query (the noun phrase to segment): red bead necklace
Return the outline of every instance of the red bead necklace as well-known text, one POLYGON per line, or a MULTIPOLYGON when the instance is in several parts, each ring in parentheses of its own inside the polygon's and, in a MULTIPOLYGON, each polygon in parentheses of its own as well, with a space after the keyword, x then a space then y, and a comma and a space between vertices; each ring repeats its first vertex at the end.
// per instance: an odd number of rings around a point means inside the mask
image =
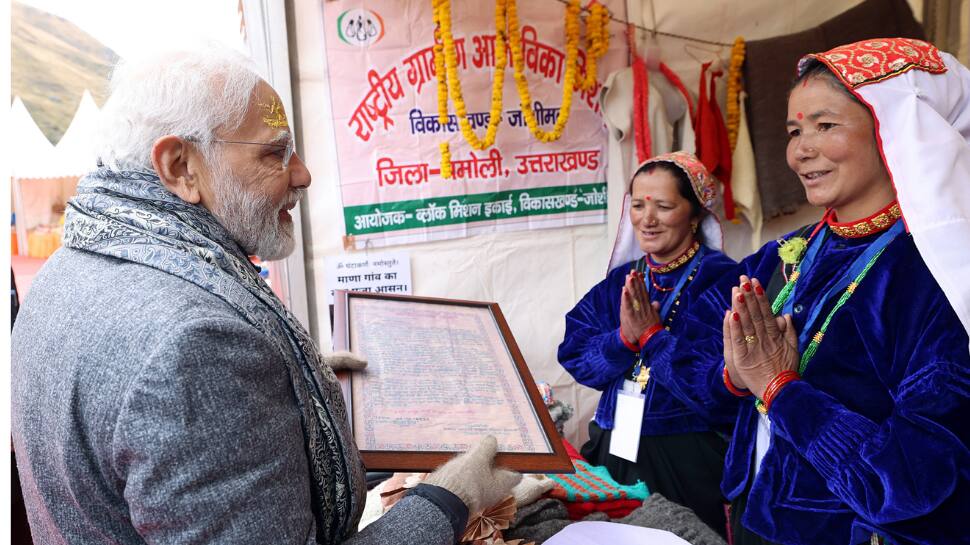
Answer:
POLYGON ((654 288, 660 292, 664 293, 673 291, 673 287, 667 288, 663 287, 656 282, 654 274, 664 274, 673 271, 687 263, 694 257, 699 248, 699 243, 695 240, 681 255, 664 264, 654 265, 652 260, 648 254, 647 261, 649 269, 649 277, 654 288))

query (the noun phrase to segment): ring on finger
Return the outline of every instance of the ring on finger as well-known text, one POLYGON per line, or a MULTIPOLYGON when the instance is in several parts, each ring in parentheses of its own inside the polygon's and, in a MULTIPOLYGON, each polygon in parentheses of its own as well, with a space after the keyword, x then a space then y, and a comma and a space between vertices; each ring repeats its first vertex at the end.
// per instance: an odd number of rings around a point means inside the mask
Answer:
POLYGON ((757 339, 756 335, 746 335, 744 338, 745 343, 749 344, 753 344, 755 343, 757 339))
POLYGON ((641 307, 638 301, 634 299, 632 302, 632 306, 635 312, 639 312, 641 309, 641 307))

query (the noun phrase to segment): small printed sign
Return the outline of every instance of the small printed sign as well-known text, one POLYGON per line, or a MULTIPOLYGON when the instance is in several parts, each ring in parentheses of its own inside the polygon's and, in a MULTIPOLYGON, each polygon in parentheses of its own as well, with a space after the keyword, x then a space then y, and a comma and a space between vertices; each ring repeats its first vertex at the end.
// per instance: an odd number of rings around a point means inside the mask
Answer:
POLYGON ((412 293, 410 257, 407 252, 373 253, 351 255, 345 254, 325 259, 326 275, 326 287, 328 291, 328 305, 334 305, 334 290, 362 291, 366 292, 407 295, 412 293))

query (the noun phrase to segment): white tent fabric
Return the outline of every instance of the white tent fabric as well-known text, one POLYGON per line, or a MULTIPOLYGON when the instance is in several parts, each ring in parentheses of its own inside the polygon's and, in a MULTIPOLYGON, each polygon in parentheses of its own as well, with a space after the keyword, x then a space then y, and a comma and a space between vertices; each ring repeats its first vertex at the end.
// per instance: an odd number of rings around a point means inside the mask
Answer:
POLYGON ((93 150, 93 141, 97 130, 99 110, 90 93, 85 89, 72 122, 55 148, 56 163, 61 176, 81 176, 95 169, 97 159, 93 150))
POLYGON ((11 163, 11 177, 16 178, 51 178, 63 176, 59 170, 55 156, 55 148, 36 124, 20 98, 15 96, 11 109, 9 130, 11 147, 9 156, 11 163))

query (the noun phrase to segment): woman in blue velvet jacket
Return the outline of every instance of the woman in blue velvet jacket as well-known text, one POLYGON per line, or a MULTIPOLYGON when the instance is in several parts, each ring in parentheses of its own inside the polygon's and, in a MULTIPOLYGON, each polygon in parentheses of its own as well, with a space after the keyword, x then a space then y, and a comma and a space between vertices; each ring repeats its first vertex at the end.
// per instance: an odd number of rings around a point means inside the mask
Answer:
POLYGON ((951 57, 918 40, 886 39, 861 42, 804 58, 790 96, 787 124, 790 133, 787 160, 804 185, 809 203, 828 209, 822 221, 769 244, 740 264, 736 272, 693 304, 685 321, 688 334, 676 338, 660 333, 643 350, 653 357, 653 376, 700 414, 719 414, 740 400, 721 490, 732 502, 731 524, 736 544, 853 545, 864 543, 947 544, 970 542, 970 419, 970 355, 967 328, 970 323, 970 263, 966 255, 970 237, 970 72, 951 57))
POLYGON ((628 221, 622 221, 617 248, 632 230, 636 235, 635 260, 614 254, 614 264, 620 263, 567 314, 565 338, 557 353, 561 364, 579 383, 603 391, 594 420, 589 424, 590 441, 581 448, 582 454, 593 464, 606 466, 614 478, 624 484, 643 480, 650 490, 691 508, 709 525, 723 535, 725 531, 724 501, 719 489, 726 443, 708 423, 649 377, 651 360, 643 357, 639 347, 660 329, 676 336, 683 328, 682 316, 697 294, 736 264, 718 250, 721 243, 720 225, 711 211, 716 195, 714 181, 694 155, 682 151, 651 158, 639 167, 629 189, 628 221), (610 454, 617 401, 621 391, 644 396, 639 432, 635 428, 625 432, 638 435, 639 446, 635 454, 626 454, 636 462, 610 454))

